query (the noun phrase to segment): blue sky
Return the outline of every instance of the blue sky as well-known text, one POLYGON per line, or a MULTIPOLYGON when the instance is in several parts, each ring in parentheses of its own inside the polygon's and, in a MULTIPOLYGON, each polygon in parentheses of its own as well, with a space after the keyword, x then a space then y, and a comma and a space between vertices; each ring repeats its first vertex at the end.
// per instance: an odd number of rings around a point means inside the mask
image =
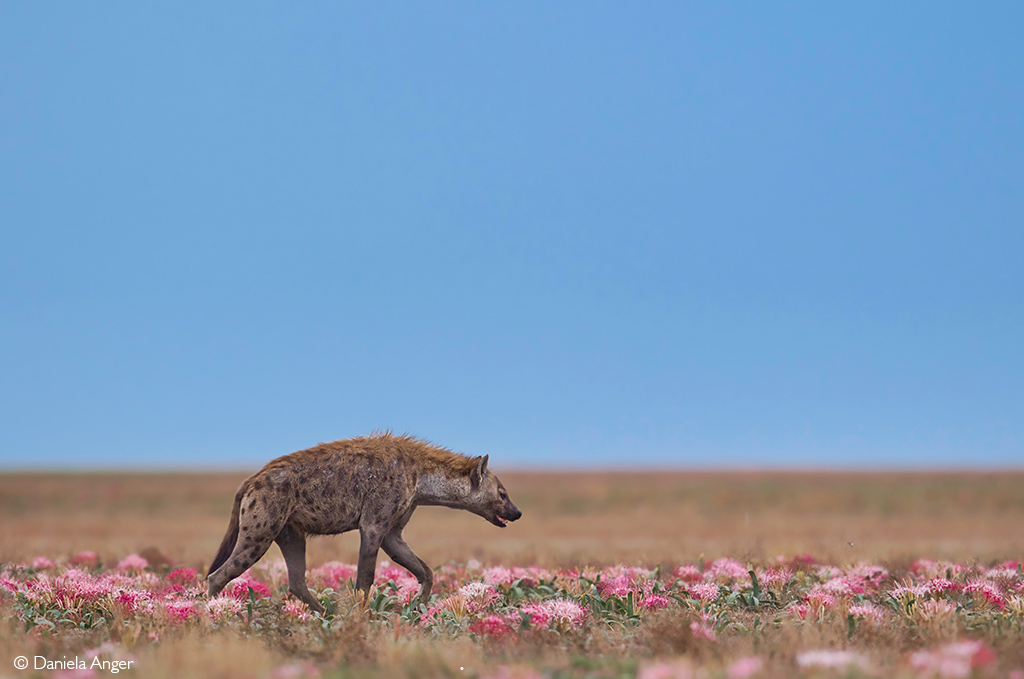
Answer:
POLYGON ((1001 467, 1024 461, 1024 98, 1020 3, 973 6, 933 3, 739 5, 666 3, 164 4, 4 3, 0 22, 0 468, 251 467, 298 448, 390 426, 465 452, 492 454, 492 466, 1001 467))

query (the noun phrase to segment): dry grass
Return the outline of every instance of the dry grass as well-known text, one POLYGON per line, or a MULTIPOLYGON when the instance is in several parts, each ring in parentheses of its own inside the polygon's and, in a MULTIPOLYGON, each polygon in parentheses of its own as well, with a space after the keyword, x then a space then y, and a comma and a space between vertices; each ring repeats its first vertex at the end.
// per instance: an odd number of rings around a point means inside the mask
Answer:
MULTIPOLYGON (((621 564, 670 567, 723 556, 766 565, 777 555, 810 554, 829 563, 882 562, 898 573, 915 558, 949 559, 963 563, 1021 559, 1024 554, 1024 472, 990 473, 506 473, 501 476, 525 518, 502 531, 468 513, 436 508, 421 508, 405 533, 411 546, 432 565, 476 559, 486 564, 558 566, 621 564)), ((485 677, 501 664, 517 667, 526 675, 541 667, 546 677, 634 677, 639 667, 683 657, 710 677, 723 677, 735 658, 756 654, 766 662, 760 677, 794 676, 796 652, 810 648, 846 648, 863 653, 890 676, 911 676, 906 659, 911 651, 979 633, 943 620, 860 628, 851 638, 843 612, 831 612, 809 625, 785 615, 754 633, 723 633, 715 643, 693 636, 694 611, 675 609, 647 613, 635 627, 591 626, 587 635, 522 636, 514 642, 435 635, 395 619, 382 624, 354 614, 328 632, 318 632, 315 625, 287 635, 201 627, 169 628, 159 641, 147 640, 120 623, 96 632, 62 631, 59 635, 25 634, 6 608, 0 631, 0 662, 19 654, 57 656, 78 652, 108 639, 132 649, 140 670, 125 676, 272 677, 283 666, 311 663, 328 677, 485 677)), ((27 562, 39 554, 58 559, 85 550, 96 551, 107 565, 133 551, 204 571, 224 534, 235 489, 247 474, 0 474, 0 562, 27 562)), ((309 567, 331 560, 356 561, 356 534, 316 539, 310 544, 309 567)), ((985 637, 1000 659, 999 672, 1024 666, 1024 647, 1018 632, 985 637)), ((740 611, 734 621, 745 629, 755 630, 755 614, 740 611)), ((264 558, 279 559, 277 547, 264 558)))
MULTIPOLYGON (((1024 473, 670 473, 506 473, 501 475, 525 518, 502 531, 466 512, 422 507, 406 530, 407 542, 432 565, 475 558, 485 563, 563 565, 627 563, 653 565, 695 561, 700 555, 762 560, 781 554, 807 553, 838 562, 865 560, 899 561, 922 555, 956 560, 1018 558, 1024 550, 1024 473)), ((153 547, 175 563, 202 567, 210 561, 227 527, 233 493, 246 474, 0 474, 1 560, 27 559, 40 554, 57 557, 92 549, 108 559, 153 547)), ((310 566, 329 560, 355 561, 358 538, 355 533, 313 540, 310 546, 310 566)))

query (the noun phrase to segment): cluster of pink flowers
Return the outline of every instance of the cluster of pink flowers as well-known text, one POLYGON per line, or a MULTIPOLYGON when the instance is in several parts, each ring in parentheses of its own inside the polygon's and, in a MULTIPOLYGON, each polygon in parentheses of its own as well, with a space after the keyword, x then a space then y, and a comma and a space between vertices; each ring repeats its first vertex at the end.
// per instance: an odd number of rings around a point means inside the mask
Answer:
POLYGON ((762 670, 764 663, 760 657, 756 656, 749 656, 740 658, 731 663, 727 669, 726 673, 727 679, 747 679, 757 674, 762 670))
POLYGON ((501 587, 508 587, 519 581, 523 586, 530 587, 536 586, 541 581, 550 580, 552 576, 551 572, 545 569, 534 567, 525 568, 517 567, 508 568, 501 566, 486 568, 483 572, 483 581, 488 584, 501 587))
POLYGON ((778 566, 759 570, 757 574, 758 579, 762 586, 771 589, 778 589, 784 586, 792 580, 793 574, 791 570, 784 566, 778 566))
POLYGON ((514 619, 512 615, 508 614, 502 614, 491 613, 483 616, 471 624, 469 628, 470 632, 480 636, 501 639, 513 636, 516 630, 519 626, 519 620, 514 619))
MULTIPOLYGON (((1024 567, 1018 562, 966 566, 949 562, 921 560, 894 575, 878 564, 828 565, 803 556, 766 564, 745 564, 730 558, 682 565, 665 572, 633 566, 562 570, 512 566, 447 565, 435 570, 433 595, 422 609, 415 600, 420 584, 404 569, 381 559, 373 579, 381 596, 373 597, 373 619, 384 625, 396 617, 429 633, 467 634, 491 644, 510 639, 587 635, 604 625, 633 625, 663 609, 681 610, 696 644, 715 645, 737 626, 736 607, 748 612, 770 599, 779 619, 801 627, 839 618, 854 633, 862 626, 904 625, 931 626, 949 638, 968 621, 971 631, 986 623, 1018 625, 1024 610, 1024 567)), ((317 617, 303 604, 287 594, 287 570, 280 561, 262 564, 232 581, 218 599, 207 599, 202 574, 192 568, 169 569, 151 566, 142 556, 130 554, 102 570, 95 554, 85 552, 65 561, 39 556, 23 564, 0 565, 0 595, 28 627, 44 624, 51 628, 102 624, 116 616, 148 624, 148 637, 157 640, 165 628, 201 625, 218 628, 255 620, 293 630, 317 617)), ((992 651, 981 642, 962 641, 904 656, 908 665, 924 679, 969 676, 972 671, 993 661, 992 651)), ((814 649, 798 653, 795 665, 808 671, 869 671, 868 658, 846 650, 814 649)), ((352 588, 357 569, 353 564, 330 562, 311 569, 308 578, 313 590, 352 588)), ((686 662, 643 665, 638 676, 691 677, 697 671, 686 662)), ((759 657, 739 659, 724 670, 729 679, 742 679, 760 674, 765 662, 759 657)))
POLYGON ((796 662, 799 668, 818 668, 823 669, 846 670, 852 666, 864 669, 868 668, 869 664, 865 656, 849 651, 824 649, 826 650, 809 650, 798 653, 796 657, 796 662))
POLYGON ((581 625, 586 615, 586 611, 576 602, 564 599, 551 599, 538 603, 525 605, 520 608, 522 612, 530 617, 532 624, 542 627, 553 626, 563 630, 581 625))
POLYGON ((713 562, 704 574, 704 578, 709 580, 712 579, 722 583, 732 583, 739 587, 747 585, 751 582, 749 574, 749 569, 743 564, 733 559, 727 558, 719 558, 713 562))
POLYGON ((485 607, 498 601, 501 599, 501 595, 493 585, 482 582, 472 582, 463 586, 459 589, 458 593, 465 597, 478 603, 478 605, 485 607))
POLYGON ((357 569, 356 565, 332 561, 323 564, 311 570, 308 575, 308 581, 315 586, 340 590, 347 586, 349 582, 354 580, 357 569))
POLYGON ((697 676, 691 663, 686 660, 675 660, 677 661, 661 662, 648 664, 641 668, 637 675, 637 679, 693 679, 697 676))
POLYGON ((147 560, 134 553, 121 559, 113 570, 96 572, 97 559, 93 553, 78 555, 62 565, 43 557, 33 558, 30 572, 27 566, 8 567, 0 575, 0 591, 21 598, 29 609, 37 611, 32 620, 40 619, 38 612, 60 610, 62 618, 72 621, 86 620, 90 616, 105 618, 114 613, 128 617, 147 617, 169 624, 181 624, 205 616, 214 621, 222 621, 239 613, 251 587, 258 599, 270 596, 270 587, 247 572, 224 589, 227 596, 208 601, 197 570, 189 568, 179 568, 162 577, 150 569, 147 560))
POLYGON ((690 628, 691 632, 695 638, 713 641, 717 641, 717 636, 715 632, 714 619, 709 613, 702 613, 700 620, 696 620, 690 623, 690 628))
POLYGON ((995 658, 991 650, 981 641, 961 641, 945 645, 936 649, 918 651, 911 656, 910 663, 922 678, 938 677, 942 679, 959 679, 971 676, 974 669, 990 664, 995 658))
POLYGON ((875 625, 880 625, 889 617, 889 611, 874 603, 866 602, 862 603, 851 604, 848 609, 848 613, 860 619, 875 625))
POLYGON ((719 586, 714 582, 696 582, 688 585, 687 589, 692 597, 706 604, 710 603, 716 600, 719 594, 719 586))
POLYGON ((224 594, 240 601, 244 601, 250 598, 250 588, 256 598, 262 598, 271 596, 271 591, 267 584, 255 578, 250 571, 248 571, 237 578, 228 583, 224 590, 224 594))

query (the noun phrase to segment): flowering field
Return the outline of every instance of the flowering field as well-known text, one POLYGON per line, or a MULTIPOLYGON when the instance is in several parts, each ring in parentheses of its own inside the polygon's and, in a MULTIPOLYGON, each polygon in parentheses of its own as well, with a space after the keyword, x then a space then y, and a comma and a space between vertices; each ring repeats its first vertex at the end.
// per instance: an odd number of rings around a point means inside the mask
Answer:
POLYGON ((450 564, 436 569, 435 592, 428 603, 416 602, 417 585, 405 570, 381 561, 370 600, 360 604, 352 591, 355 565, 332 561, 310 569, 309 584, 328 612, 319 617, 289 596, 282 561, 266 560, 229 585, 222 597, 208 601, 202 576, 194 569, 152 565, 135 553, 105 565, 94 553, 85 552, 57 561, 44 557, 0 565, 0 607, 4 676, 97 677, 124 672, 127 676, 270 677, 556 677, 721 678, 806 676, 995 677, 1024 678, 1024 566, 1017 562, 965 564, 921 559, 899 568, 884 564, 827 564, 808 556, 782 557, 763 563, 744 563, 725 557, 652 569, 621 566, 577 570, 450 564), (46 658, 43 668, 18 671, 9 664, 15 656, 46 658))

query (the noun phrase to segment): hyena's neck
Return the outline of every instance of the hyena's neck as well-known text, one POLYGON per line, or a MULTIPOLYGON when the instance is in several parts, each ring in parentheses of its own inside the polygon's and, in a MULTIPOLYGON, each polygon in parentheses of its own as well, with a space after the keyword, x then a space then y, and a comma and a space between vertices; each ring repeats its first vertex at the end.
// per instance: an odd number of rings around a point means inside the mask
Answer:
POLYGON ((434 472, 420 475, 417 482, 415 504, 420 505, 436 505, 457 508, 461 508, 465 506, 470 487, 469 479, 461 477, 452 477, 440 472, 434 472))

